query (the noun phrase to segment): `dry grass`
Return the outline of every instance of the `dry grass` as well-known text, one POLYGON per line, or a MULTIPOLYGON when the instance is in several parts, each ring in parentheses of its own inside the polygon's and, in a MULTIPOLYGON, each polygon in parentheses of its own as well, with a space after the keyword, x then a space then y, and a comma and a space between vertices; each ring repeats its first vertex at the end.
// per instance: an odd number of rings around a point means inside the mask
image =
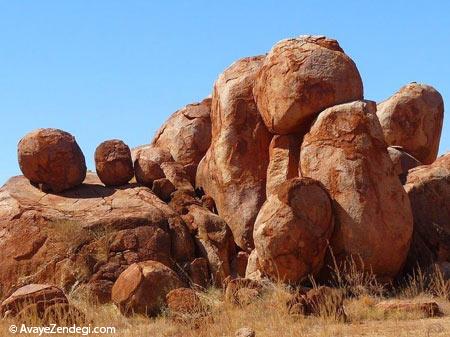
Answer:
MULTIPOLYGON (((116 333, 105 336, 136 337, 152 336, 171 337, 205 337, 234 336, 236 330, 242 327, 249 327, 255 330, 257 337, 304 337, 348 337, 352 336, 389 337, 411 336, 438 337, 450 336, 450 318, 449 281, 445 281, 438 271, 428 275, 418 272, 397 289, 386 291, 375 280, 371 275, 363 275, 350 264, 340 274, 338 284, 349 295, 344 302, 347 318, 345 322, 327 314, 308 317, 288 315, 286 304, 293 290, 281 284, 269 284, 261 297, 246 307, 241 307, 224 302, 222 289, 212 288, 199 294, 204 305, 206 318, 182 323, 173 322, 164 312, 158 317, 152 319, 137 315, 130 317, 124 317, 113 304, 101 305, 93 303, 87 294, 79 290, 69 295, 72 303, 87 314, 85 325, 98 326, 112 326, 116 328, 116 333), (376 304, 387 296, 398 298, 407 298, 412 301, 433 300, 437 302, 444 313, 444 317, 434 318, 425 318, 423 312, 395 312, 387 313, 377 308, 376 304)), ((0 320, 0 336, 9 336, 7 332, 10 324, 19 323, 11 319, 0 320)), ((44 324, 35 319, 33 323, 38 326, 44 324)), ((20 336, 37 336, 32 334, 20 334, 20 336)), ((76 325, 84 325, 80 322, 76 325)))

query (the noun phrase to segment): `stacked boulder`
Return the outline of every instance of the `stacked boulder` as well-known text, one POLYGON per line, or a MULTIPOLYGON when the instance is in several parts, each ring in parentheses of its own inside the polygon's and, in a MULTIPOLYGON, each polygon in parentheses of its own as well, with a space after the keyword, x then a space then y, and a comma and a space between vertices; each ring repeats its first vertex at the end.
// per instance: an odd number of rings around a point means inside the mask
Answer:
POLYGON ((338 267, 352 260, 361 271, 373 272, 381 282, 388 282, 416 265, 429 266, 436 262, 444 268, 450 261, 450 180, 449 154, 436 160, 443 119, 443 101, 439 93, 430 86, 411 83, 380 105, 364 99, 362 81, 356 65, 335 40, 320 36, 302 36, 277 43, 267 55, 243 58, 235 62, 221 74, 214 85, 212 97, 177 110, 159 130, 150 144, 131 149, 120 140, 110 140, 100 144, 95 153, 96 173, 87 172, 84 157, 74 138, 62 130, 41 129, 26 135, 18 145, 19 164, 24 176, 11 178, 0 190, 0 261, 0 296, 4 297, 23 285, 34 283, 52 283, 66 290, 83 283, 101 301, 113 301, 124 314, 137 313, 156 315, 168 304, 176 317, 190 309, 179 304, 178 294, 190 299, 193 308, 200 304, 194 290, 226 284, 229 300, 243 305, 258 298, 262 292, 261 278, 298 285, 312 276, 324 281, 330 279, 330 266, 338 267))

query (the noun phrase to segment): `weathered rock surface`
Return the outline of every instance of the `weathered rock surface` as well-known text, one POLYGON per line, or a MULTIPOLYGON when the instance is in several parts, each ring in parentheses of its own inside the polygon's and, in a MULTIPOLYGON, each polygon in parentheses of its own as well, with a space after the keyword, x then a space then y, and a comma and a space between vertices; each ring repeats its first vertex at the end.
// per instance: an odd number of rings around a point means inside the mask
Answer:
POLYGON ((205 154, 211 143, 211 121, 210 117, 211 103, 211 99, 208 98, 199 103, 190 104, 172 114, 169 118, 157 132, 151 144, 156 147, 168 151, 176 162, 180 163, 184 166, 192 164, 196 167, 205 154))
POLYGON ((438 158, 433 164, 416 167, 409 171, 405 188, 410 200, 414 221, 414 235, 409 255, 407 268, 412 269, 418 265, 425 270, 435 262, 446 261, 450 261, 450 152, 438 158))
POLYGON ((260 280, 262 276, 258 258, 258 254, 255 248, 250 254, 248 260, 245 273, 245 278, 255 280, 260 280))
POLYGON ((298 178, 289 180, 281 185, 278 190, 278 194, 270 196, 261 209, 255 222, 254 235, 255 246, 258 253, 258 262, 262 273, 275 280, 280 280, 289 283, 298 283, 310 275, 316 275, 322 267, 327 246, 334 228, 331 199, 321 183, 309 178, 298 178))
POLYGON ((203 316, 205 312, 204 308, 199 297, 195 291, 189 288, 178 288, 173 290, 172 290, 166 295, 166 299, 167 307, 169 311, 171 318, 177 321, 181 322, 190 321, 193 319, 203 316))
POLYGON ((0 308, 1 317, 7 313, 12 316, 18 315, 25 307, 33 306, 37 315, 42 316, 47 308, 58 303, 68 303, 67 298, 62 290, 55 286, 46 284, 29 284, 18 289, 2 302, 0 308))
POLYGON ((85 178, 86 174, 86 166, 84 156, 74 137, 68 133, 64 131, 56 129, 37 129, 24 136, 20 141, 18 145, 18 159, 20 168, 23 173, 32 183, 41 185, 43 190, 50 191, 57 193, 77 186, 81 184, 85 178))
POLYGON ((395 94, 385 101, 378 104, 377 109, 377 115, 380 121, 387 144, 401 146, 410 154, 424 164, 431 164, 437 157, 444 113, 444 105, 442 97, 433 87, 426 85, 413 82, 403 87, 395 94))
POLYGON ((210 281, 209 264, 207 258, 196 258, 190 263, 188 272, 189 274, 189 280, 193 288, 197 287, 205 289, 208 285, 210 281))
POLYGON ((176 189, 175 187, 170 180, 166 178, 161 178, 163 179, 158 179, 153 181, 152 187, 152 191, 162 200, 166 202, 170 200, 172 194, 176 189))
POLYGON ((172 266, 175 262, 182 264, 193 259, 194 251, 193 239, 181 218, 172 209, 153 194, 147 187, 130 185, 115 189, 103 186, 95 174, 89 173, 84 183, 78 187, 59 195, 47 194, 34 187, 22 176, 11 178, 0 190, 0 283, 2 287, 0 297, 5 296, 12 289, 30 283, 50 283, 69 290, 73 285, 87 283, 102 301, 109 300, 111 286, 122 271, 132 263, 149 259, 153 259, 172 266))
POLYGON ((283 40, 277 43, 268 54, 256 79, 254 90, 254 97, 266 125, 272 133, 281 134, 287 134, 299 131, 303 124, 311 119, 321 111, 329 107, 363 98, 363 84, 355 63, 344 53, 337 41, 323 36, 301 36, 297 38, 283 40))
POLYGON ((385 312, 385 313, 406 312, 418 312, 422 313, 426 317, 431 317, 442 316, 443 314, 438 304, 434 301, 423 301, 400 300, 397 299, 393 300, 388 300, 379 302, 376 306, 376 308, 385 312))
POLYGON ((356 261, 362 261, 360 268, 372 271, 382 280, 389 280, 396 276, 403 266, 410 244, 412 232, 412 215, 408 197, 394 171, 393 164, 388 155, 381 128, 375 112, 375 103, 367 101, 358 101, 336 106, 322 112, 312 126, 310 131, 304 138, 301 150, 300 161, 302 175, 322 182, 332 197, 335 220, 335 230, 331 242, 333 253, 339 263, 345 262, 352 255, 356 261))
POLYGON ((103 142, 96 148, 95 155, 95 162, 97 174, 100 180, 107 186, 119 186, 128 183, 134 175, 133 164, 129 147, 122 141, 114 139, 103 142))
POLYGON ((346 320, 347 316, 344 307, 344 295, 342 289, 336 289, 325 286, 320 286, 320 287, 309 289, 309 290, 301 288, 289 298, 286 304, 289 314, 294 315, 306 315, 304 316, 312 315, 326 317, 331 317, 340 320, 346 320))
POLYGON ((134 162, 134 168, 136 180, 139 183, 151 187, 154 181, 160 179, 165 178, 165 175, 159 164, 145 156, 146 151, 140 151, 136 158, 134 162))
POLYGON ((212 139, 210 147, 199 165, 196 178, 196 187, 203 189, 205 193, 214 199, 219 214, 230 227, 237 245, 249 253, 253 247, 253 225, 257 214, 265 199, 266 174, 268 162, 268 149, 271 137, 260 116, 253 98, 252 91, 255 77, 264 58, 263 56, 242 59, 234 63, 220 75, 214 86, 211 115, 212 127, 212 139))
POLYGON ((130 265, 119 277, 114 284, 111 295, 113 302, 118 306, 122 313, 127 314, 136 313, 145 314, 151 316, 158 314, 166 303, 166 296, 171 290, 183 287, 183 284, 174 271, 159 262, 153 261, 146 261, 130 265))
POLYGON ((403 148, 396 146, 389 146, 388 149, 388 153, 394 165, 394 171, 399 177, 403 185, 406 181, 407 175, 409 170, 415 167, 422 165, 418 160, 403 150, 403 148))
POLYGON ((237 278, 231 280, 226 284, 225 293, 225 301, 229 303, 237 305, 244 306, 248 305, 256 300, 262 295, 263 287, 261 283, 257 281, 244 278, 237 278))
POLYGON ((271 141, 269 149, 269 164, 267 170, 266 194, 267 198, 271 195, 276 193, 279 186, 289 179, 298 177, 299 173, 299 161, 301 141, 302 136, 294 135, 275 135, 271 141))

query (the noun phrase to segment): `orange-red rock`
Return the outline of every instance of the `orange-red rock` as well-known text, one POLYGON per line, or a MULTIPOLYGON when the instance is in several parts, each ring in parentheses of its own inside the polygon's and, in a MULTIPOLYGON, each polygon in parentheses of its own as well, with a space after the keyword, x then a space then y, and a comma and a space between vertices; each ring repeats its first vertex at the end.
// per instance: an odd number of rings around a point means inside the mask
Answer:
POLYGON ((332 198, 336 227, 331 241, 332 251, 340 264, 352 256, 357 261, 363 261, 359 267, 372 272, 382 280, 390 280, 398 274, 404 263, 410 244, 412 232, 412 215, 408 197, 394 171, 393 164, 389 157, 381 128, 376 115, 375 103, 368 101, 358 101, 328 108, 320 114, 312 126, 310 132, 305 135, 301 149, 300 162, 302 175, 318 180, 324 184, 332 198))
POLYGON ((36 313, 41 316, 48 307, 57 303, 69 303, 63 291, 59 288, 55 286, 47 284, 29 284, 18 289, 0 304, 0 312, 2 316, 6 313, 13 316, 17 315, 21 310, 30 305, 35 305, 36 313))
POLYGON ((271 132, 278 134, 287 134, 299 131, 303 124, 311 119, 324 109, 335 105, 356 100, 363 98, 363 84, 355 63, 344 53, 337 41, 323 36, 301 36, 297 38, 283 40, 277 43, 268 54, 257 77, 254 89, 254 96, 265 123, 271 132))
POLYGON ((209 147, 211 142, 211 121, 210 117, 211 99, 208 98, 199 103, 190 104, 172 114, 169 118, 157 132, 151 144, 154 146, 169 152, 175 161, 185 166, 191 164, 197 166, 209 147))
POLYGON ((214 86, 211 115, 212 127, 212 138, 211 145, 205 156, 199 164, 196 180, 197 187, 203 189, 205 193, 213 198, 219 214, 231 228, 237 245, 246 251, 250 251, 253 246, 252 232, 255 218, 265 199, 265 192, 266 174, 268 162, 268 149, 271 137, 260 116, 253 98, 252 92, 255 76, 260 67, 264 57, 259 56, 241 59, 234 63, 220 75, 214 86))
POLYGON ((64 131, 56 129, 38 129, 29 133, 22 138, 18 145, 18 159, 20 168, 24 175, 34 184, 40 184, 44 190, 57 193, 80 185, 83 181, 86 175, 86 166, 84 156, 74 137, 68 133, 64 131))
POLYGON ((450 153, 447 153, 436 160, 433 164, 429 165, 419 166, 409 171, 405 188, 410 199, 414 222, 414 235, 408 260, 408 268, 411 269, 417 267, 417 263, 421 268, 426 269, 436 261, 450 261, 450 153))
POLYGON ((89 287, 104 301, 109 300, 112 285, 121 272, 132 262, 153 259, 166 263, 184 264, 194 258, 194 245, 193 240, 184 223, 174 211, 157 197, 147 187, 131 185, 121 188, 110 188, 103 186, 98 178, 90 172, 83 185, 57 195, 47 194, 33 187, 25 177, 12 177, 0 190, 0 238, 0 282, 4 294, 9 293, 13 286, 23 285, 27 283, 50 283, 70 290, 74 285, 88 283, 89 287))
POLYGON ((444 107, 442 96, 433 87, 423 84, 413 82, 403 87, 395 94, 385 101, 378 104, 377 109, 377 115, 380 121, 387 144, 392 145, 401 146, 407 152, 424 164, 431 164, 437 157, 441 132, 443 123, 444 107))
POLYGON ((152 316, 157 315, 166 304, 166 295, 172 290, 178 288, 183 287, 183 284, 174 271, 159 262, 153 261, 146 261, 130 265, 119 277, 114 284, 111 296, 113 301, 124 314, 138 313, 152 316))
POLYGON ((301 141, 302 136, 292 135, 276 135, 272 138, 269 149, 269 157, 270 159, 267 171, 266 193, 267 197, 276 193, 279 186, 289 179, 298 177, 299 173, 299 160, 301 141))
POLYGON ((170 291, 166 296, 167 307, 168 307, 170 314, 174 319, 183 321, 186 316, 191 316, 188 318, 193 318, 197 315, 199 316, 203 314, 204 310, 203 306, 199 297, 195 291, 189 288, 178 288, 170 291))
POLYGON ((134 162, 134 166, 136 181, 141 184, 151 187, 154 181, 160 179, 165 178, 165 175, 159 164, 145 156, 146 151, 141 151, 136 157, 134 162))
POLYGON ((376 308, 385 312, 385 313, 406 312, 421 312, 425 317, 429 317, 442 316, 443 314, 437 302, 433 301, 423 301, 400 300, 396 299, 394 300, 390 300, 382 301, 376 305, 376 308))
POLYGON ((129 148, 123 141, 114 139, 103 142, 96 148, 95 155, 95 163, 98 176, 103 183, 107 186, 119 186, 128 183, 134 175, 133 165, 131 157, 131 153, 129 148))
POLYGON ((321 183, 308 178, 298 178, 289 180, 281 185, 278 190, 278 194, 270 196, 261 209, 255 222, 254 235, 255 247, 258 253, 258 262, 262 273, 275 280, 279 280, 289 283, 298 283, 310 275, 317 275, 323 264, 327 246, 333 230, 333 217, 330 197, 321 183))

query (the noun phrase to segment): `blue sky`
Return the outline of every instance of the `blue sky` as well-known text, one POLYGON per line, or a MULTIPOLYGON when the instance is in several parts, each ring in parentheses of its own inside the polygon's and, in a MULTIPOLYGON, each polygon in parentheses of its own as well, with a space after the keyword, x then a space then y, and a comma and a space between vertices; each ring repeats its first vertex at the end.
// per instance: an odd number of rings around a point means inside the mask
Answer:
MULTIPOLYGON (((172 112, 188 103, 200 100, 210 94, 213 83, 219 73, 238 58, 265 53, 280 39, 303 34, 322 34, 336 39, 356 63, 363 78, 366 98, 378 101, 387 98, 405 84, 414 81, 431 84, 443 95, 446 106, 450 105, 450 1, 435 1, 263 1, 124 1, 120 0, 34 1, 0 1, 0 141, 2 148, 0 172, 0 185, 9 177, 20 173, 16 156, 17 141, 26 133, 38 127, 57 127, 73 133, 84 152, 89 168, 93 168, 93 154, 96 146, 105 139, 120 138, 132 147, 149 142, 156 130, 172 112)), ((450 150, 450 118, 447 112, 441 140, 440 154, 450 150)))

